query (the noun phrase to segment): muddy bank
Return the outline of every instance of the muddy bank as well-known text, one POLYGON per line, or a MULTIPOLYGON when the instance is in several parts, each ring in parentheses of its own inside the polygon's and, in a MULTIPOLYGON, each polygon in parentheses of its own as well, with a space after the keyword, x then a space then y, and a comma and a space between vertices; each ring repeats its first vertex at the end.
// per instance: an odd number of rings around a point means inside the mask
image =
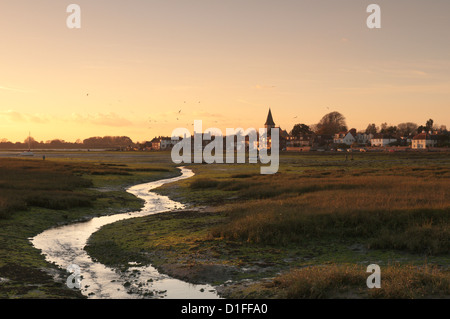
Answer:
POLYGON ((271 261, 278 256, 276 251, 270 248, 263 247, 256 249, 243 245, 209 237, 207 232, 212 227, 224 222, 226 216, 216 207, 202 207, 194 209, 167 212, 136 219, 125 220, 105 226, 91 237, 86 248, 90 255, 104 264, 117 269, 127 269, 126 261, 132 259, 146 265, 151 264, 160 273, 193 284, 212 285, 220 297, 225 298, 247 295, 243 291, 254 285, 272 278, 288 267, 288 262, 275 263, 271 261))
MULTIPOLYGON (((217 264, 199 265, 186 266, 182 264, 164 264, 158 267, 159 272, 181 280, 195 284, 209 284, 214 286, 215 290, 219 296, 226 299, 230 298, 235 299, 253 298, 257 299, 262 298, 276 298, 276 291, 272 289, 272 284, 273 278, 255 279, 241 279, 248 271, 248 270, 233 266, 229 266, 217 264), (223 282, 220 284, 214 284, 218 282, 223 282)), ((255 273, 260 271, 260 267, 255 265, 252 269, 255 273)))
POLYGON ((144 200, 144 206, 140 211, 93 218, 89 221, 52 228, 38 235, 31 240, 34 246, 42 251, 48 262, 53 263, 64 269, 73 264, 78 266, 82 277, 81 293, 89 298, 111 298, 118 299, 141 298, 218 298, 212 287, 206 285, 196 286, 160 273, 150 265, 142 265, 130 259, 126 260, 127 265, 126 269, 113 269, 99 262, 95 258, 91 258, 84 248, 90 236, 106 225, 113 224, 117 222, 173 210, 184 209, 184 205, 150 191, 166 183, 171 183, 194 175, 189 169, 181 168, 182 175, 178 177, 142 184, 131 187, 127 191, 144 200))

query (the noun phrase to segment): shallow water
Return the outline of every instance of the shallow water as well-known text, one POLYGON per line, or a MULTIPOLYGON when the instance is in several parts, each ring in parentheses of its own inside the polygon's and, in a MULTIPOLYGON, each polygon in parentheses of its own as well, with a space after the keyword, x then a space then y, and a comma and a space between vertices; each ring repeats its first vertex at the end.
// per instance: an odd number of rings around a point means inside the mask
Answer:
MULTIPOLYGON (((149 215, 184 208, 182 204, 171 200, 167 197, 149 191, 164 184, 191 177, 195 174, 189 169, 181 168, 182 175, 178 177, 142 184, 130 187, 127 191, 145 200, 145 205, 141 211, 94 218, 87 222, 77 223, 50 229, 45 231, 31 239, 32 244, 44 254, 48 262, 53 263, 66 270, 72 264, 79 266, 81 278, 81 292, 90 298, 134 299, 139 298, 208 299, 219 298, 213 287, 208 285, 193 285, 161 274, 152 266, 141 267, 137 265, 124 272, 110 268, 98 262, 93 261, 83 248, 91 235, 105 225, 121 220, 149 215)), ((134 265, 132 260, 129 265, 134 265)))

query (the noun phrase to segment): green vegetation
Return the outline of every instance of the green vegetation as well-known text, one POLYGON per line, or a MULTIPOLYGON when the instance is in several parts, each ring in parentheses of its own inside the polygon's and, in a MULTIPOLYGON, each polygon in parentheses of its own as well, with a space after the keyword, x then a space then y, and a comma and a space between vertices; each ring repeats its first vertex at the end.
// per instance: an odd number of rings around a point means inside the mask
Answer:
MULTIPOLYGON (((216 285, 222 296, 240 298, 440 298, 449 296, 450 232, 450 159, 446 153, 368 153, 354 154, 354 160, 345 160, 345 154, 316 153, 288 154, 280 156, 280 172, 275 175, 259 175, 259 165, 241 164, 231 165, 187 165, 197 173, 194 177, 163 186, 155 191, 189 205, 189 210, 125 220, 104 227, 93 235, 86 250, 102 263, 126 269, 131 261, 153 265, 162 272, 195 283, 210 283, 216 285), (382 289, 370 290, 365 286, 367 276, 366 267, 373 263, 380 265, 382 273, 382 289)), ((49 265, 27 239, 50 227, 100 215, 140 209, 142 202, 124 191, 125 186, 178 175, 167 153, 92 153, 87 156, 83 153, 44 161, 33 159, 0 159, 0 298, 81 298, 80 293, 68 289, 62 281, 54 281, 53 276, 61 272, 55 265, 49 265)))
POLYGON ((167 158, 147 157, 122 157, 112 158, 109 153, 95 153, 87 157, 82 154, 71 153, 71 158, 64 157, 47 159, 46 161, 35 159, 1 158, 0 163, 0 298, 83 298, 79 291, 67 289, 63 280, 67 274, 63 273, 55 266, 47 263, 42 255, 30 244, 30 238, 51 227, 101 215, 127 211, 136 211, 142 207, 142 201, 125 191, 125 186, 179 175, 179 171, 174 169, 172 164, 167 164, 167 158), (61 276, 62 280, 55 283, 53 276, 61 276))
POLYGON ((0 172, 1 179, 0 184, 0 219, 7 219, 12 217, 13 212, 20 210, 24 210, 30 207, 39 207, 51 209, 64 209, 80 207, 91 207, 93 199, 83 193, 80 189, 92 186, 92 182, 74 174, 65 165, 58 165, 56 166, 49 162, 43 163, 35 161, 20 161, 8 159, 1 161, 0 172))
POLYGON ((194 282, 205 282, 221 285, 218 289, 227 297, 331 298, 336 297, 405 298, 446 297, 450 295, 449 277, 450 248, 450 159, 446 153, 367 153, 355 154, 352 160, 345 159, 345 154, 314 153, 300 154, 282 154, 280 170, 276 175, 259 175, 259 165, 189 165, 197 173, 193 178, 162 186, 157 192, 191 205, 192 211, 163 214, 125 221, 106 226, 92 237, 87 250, 101 262, 118 267, 126 267, 124 261, 131 259, 143 263, 151 263, 161 270, 173 276, 194 282), (372 263, 380 264, 383 281, 382 289, 370 291, 365 284, 366 274, 365 267, 372 263), (255 279, 251 286, 241 279, 255 279), (231 279, 235 284, 224 284, 231 279))

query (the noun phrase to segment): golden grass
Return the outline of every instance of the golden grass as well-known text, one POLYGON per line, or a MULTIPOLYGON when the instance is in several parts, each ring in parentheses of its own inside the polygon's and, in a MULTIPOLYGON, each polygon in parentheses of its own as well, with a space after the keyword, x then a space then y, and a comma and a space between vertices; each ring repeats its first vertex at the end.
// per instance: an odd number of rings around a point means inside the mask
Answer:
MULTIPOLYGON (((253 242, 276 244, 300 243, 312 237, 321 238, 327 237, 352 238, 356 237, 372 239, 372 247, 404 249, 423 253, 445 253, 450 251, 450 179, 429 180, 410 176, 350 176, 339 178, 318 179, 287 178, 283 181, 280 176, 275 184, 281 184, 289 191, 270 198, 253 200, 242 203, 227 205, 225 209, 230 222, 211 231, 212 236, 253 242)), ((269 190, 278 187, 269 183, 260 183, 253 187, 244 188, 246 193, 255 192, 262 189, 269 190)))
POLYGON ((450 296, 450 272, 439 269, 433 266, 418 267, 409 265, 391 265, 381 268, 381 288, 375 288, 369 289, 366 284, 367 277, 371 274, 366 272, 366 267, 358 265, 327 265, 301 268, 293 270, 274 279, 270 286, 280 289, 282 298, 304 298, 308 299, 327 298, 372 298, 395 299, 427 298, 434 295, 450 296))

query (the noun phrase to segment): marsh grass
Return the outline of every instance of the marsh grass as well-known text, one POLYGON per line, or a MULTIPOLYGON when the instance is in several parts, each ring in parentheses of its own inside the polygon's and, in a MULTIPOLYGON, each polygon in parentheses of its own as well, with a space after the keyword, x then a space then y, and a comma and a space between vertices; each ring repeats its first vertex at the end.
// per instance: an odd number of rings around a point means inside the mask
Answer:
POLYGON ((254 292, 250 296, 259 297, 277 294, 283 298, 396 298, 449 297, 449 278, 448 267, 450 231, 450 164, 448 154, 355 154, 354 161, 345 161, 341 154, 281 154, 279 174, 265 176, 259 175, 259 167, 248 165, 189 165, 197 174, 192 178, 163 186, 155 191, 187 204, 214 205, 214 217, 199 212, 194 220, 180 212, 174 215, 179 219, 162 220, 163 216, 154 216, 104 227, 92 237, 91 248, 99 247, 95 254, 111 262, 127 260, 127 254, 143 254, 161 266, 165 263, 186 265, 187 269, 196 264, 228 264, 256 271, 238 275, 240 279, 272 277, 280 271, 293 270, 273 280, 267 294, 260 291, 261 283, 248 286, 254 292), (365 285, 368 275, 365 268, 369 263, 377 263, 382 266, 382 290, 369 290, 365 285), (109 249, 119 254, 109 254, 109 249))
POLYGON ((137 166, 115 163, 93 163, 85 162, 69 163, 65 162, 16 159, 6 159, 0 159, 0 219, 9 218, 14 211, 25 210, 31 207, 37 207, 60 210, 83 207, 92 207, 93 202, 102 195, 89 195, 84 189, 95 186, 93 182, 93 176, 96 181, 102 180, 103 184, 107 185, 113 181, 123 182, 124 178, 133 179, 135 175, 143 174, 147 176, 153 174, 157 176, 161 174, 173 175, 173 169, 168 167, 143 165, 137 166))
POLYGON ((15 211, 28 209, 30 207, 39 207, 51 209, 67 209, 79 207, 90 207, 94 198, 86 194, 82 189, 92 186, 92 182, 86 179, 74 172, 74 168, 64 164, 24 160, 0 159, 0 218, 10 218, 15 211))
POLYGON ((450 167, 447 154, 365 154, 355 155, 355 161, 343 161, 341 155, 285 154, 280 157, 280 171, 274 175, 260 175, 255 168, 248 165, 205 165, 191 166, 197 174, 191 180, 178 183, 178 187, 167 186, 161 193, 174 196, 178 200, 186 199, 196 204, 210 203, 221 206, 229 221, 211 229, 211 237, 257 244, 284 245, 292 243, 303 244, 312 239, 325 239, 333 241, 361 240, 369 249, 393 249, 429 255, 450 253, 450 167))
POLYGON ((265 244, 284 245, 290 243, 303 243, 312 238, 328 238, 332 240, 352 239, 357 238, 367 240, 369 247, 400 249, 418 253, 439 254, 450 252, 450 181, 446 179, 434 180, 424 180, 416 177, 376 176, 329 178, 325 180, 280 177, 269 183, 246 184, 242 193, 245 198, 256 199, 226 206, 225 211, 229 219, 228 223, 214 228, 211 232, 212 236, 236 240, 265 244))
POLYGON ((51 227, 94 217, 126 211, 136 211, 142 208, 143 202, 125 191, 126 186, 179 175, 179 171, 174 169, 172 165, 166 165, 167 158, 158 155, 146 157, 122 154, 118 155, 109 153, 81 154, 79 158, 74 158, 74 154, 62 153, 63 158, 49 158, 45 161, 35 158, 31 159, 15 158, 0 158, 0 277, 7 280, 0 283, 0 298, 82 298, 80 291, 68 289, 63 282, 55 282, 52 276, 42 270, 49 270, 55 274, 59 271, 55 265, 48 264, 38 250, 31 245, 29 238, 51 227))
POLYGON ((365 284, 369 274, 364 266, 358 265, 331 265, 307 267, 293 270, 274 279, 269 286, 280 290, 279 296, 283 298, 292 299, 348 298, 372 298, 395 299, 427 298, 434 295, 450 295, 450 273, 433 266, 426 265, 421 267, 396 264, 398 265, 389 265, 381 268, 381 288, 369 289, 365 284))

